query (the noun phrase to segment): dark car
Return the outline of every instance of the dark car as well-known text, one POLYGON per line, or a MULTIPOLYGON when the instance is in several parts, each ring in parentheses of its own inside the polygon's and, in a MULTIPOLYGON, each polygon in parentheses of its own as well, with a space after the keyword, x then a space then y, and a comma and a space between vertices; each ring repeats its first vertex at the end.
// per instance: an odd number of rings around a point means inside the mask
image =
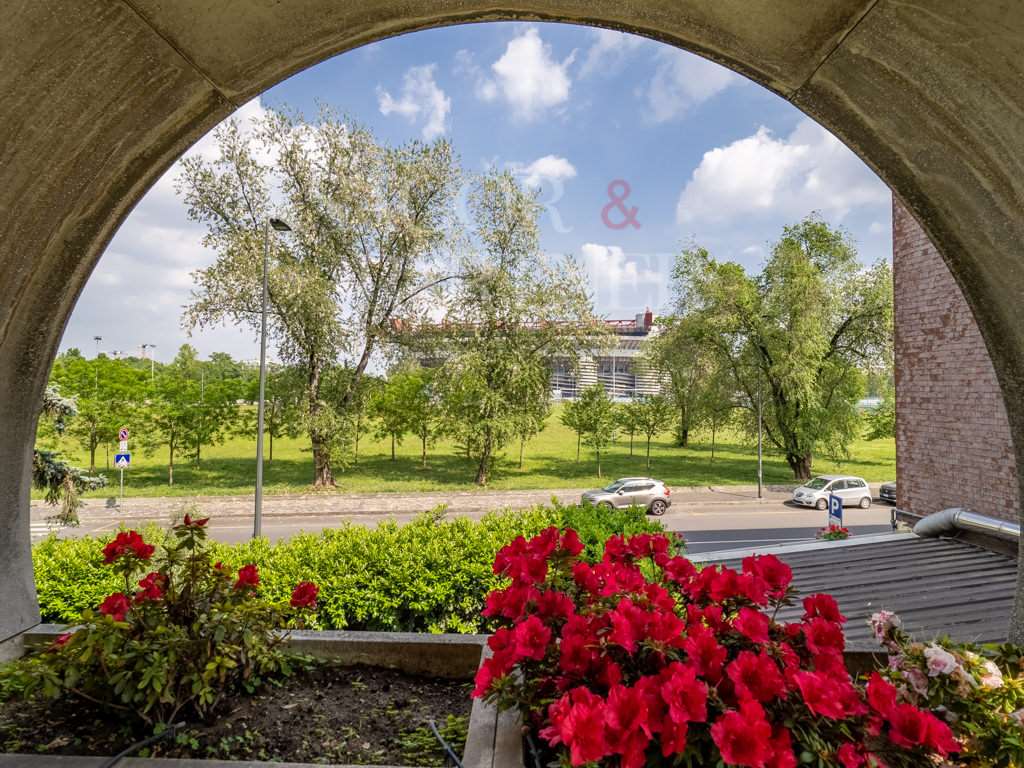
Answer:
POLYGON ((895 505, 897 503, 896 486, 895 480, 890 482, 884 483, 879 487, 879 500, 895 505))

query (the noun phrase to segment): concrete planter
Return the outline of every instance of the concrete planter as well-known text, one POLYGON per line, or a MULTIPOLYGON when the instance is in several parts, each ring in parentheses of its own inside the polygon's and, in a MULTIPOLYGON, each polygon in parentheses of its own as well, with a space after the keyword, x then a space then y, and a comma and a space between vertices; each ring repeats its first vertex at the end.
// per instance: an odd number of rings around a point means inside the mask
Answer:
MULTIPOLYGON (((320 658, 336 660, 346 663, 380 666, 415 674, 454 679, 471 679, 488 652, 485 635, 475 635, 329 631, 297 631, 290 634, 289 648, 320 658)), ((471 711, 466 745, 462 760, 464 768, 520 768, 523 764, 521 735, 516 716, 512 713, 499 714, 494 707, 474 699, 471 711)), ((116 766, 127 768, 255 768, 259 766, 278 768, 297 768, 308 764, 240 761, 124 758, 116 766)), ((0 768, 101 768, 110 758, 95 757, 0 754, 0 768)), ((66 627, 58 625, 41 625, 23 635, 25 648, 50 644, 66 627)))

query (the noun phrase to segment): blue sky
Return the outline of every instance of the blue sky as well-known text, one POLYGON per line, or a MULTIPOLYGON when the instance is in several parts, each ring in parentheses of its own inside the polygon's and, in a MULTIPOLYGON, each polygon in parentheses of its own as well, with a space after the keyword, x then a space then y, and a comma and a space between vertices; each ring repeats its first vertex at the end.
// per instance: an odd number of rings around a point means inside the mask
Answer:
MULTIPOLYGON (((690 242, 701 243, 718 256, 757 270, 783 226, 815 210, 851 231, 864 262, 891 257, 890 197, 886 186, 848 149, 784 100, 738 75, 694 55, 631 35, 559 24, 493 23, 458 26, 409 34, 346 53, 288 79, 238 111, 243 124, 268 107, 293 107, 313 117, 321 101, 371 127, 380 139, 392 143, 447 137, 469 173, 493 166, 513 169, 526 184, 536 186, 549 211, 542 219, 542 247, 550 253, 575 255, 588 270, 598 312, 609 317, 629 317, 649 306, 657 312, 668 300, 668 273, 673 255, 690 242), (611 181, 624 180, 631 190, 623 206, 636 209, 637 227, 611 228, 601 219, 611 181)), ((251 332, 225 327, 187 336, 180 326, 180 313, 192 287, 191 272, 213 260, 201 245, 202 229, 190 223, 173 189, 174 167, 148 193, 116 235, 77 304, 61 346, 93 351, 99 334, 103 351, 137 351, 141 343, 157 344, 156 359, 167 361, 186 340, 206 355, 219 349, 250 360, 257 352, 251 332)), ((207 136, 189 152, 210 154, 213 144, 207 136)), ((623 213, 611 207, 608 221, 620 225, 623 213)))

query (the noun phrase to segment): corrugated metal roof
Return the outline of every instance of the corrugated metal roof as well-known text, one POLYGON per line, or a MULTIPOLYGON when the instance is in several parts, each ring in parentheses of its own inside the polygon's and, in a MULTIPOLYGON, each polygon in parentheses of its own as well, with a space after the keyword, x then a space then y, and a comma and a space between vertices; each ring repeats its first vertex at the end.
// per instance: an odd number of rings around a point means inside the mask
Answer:
MULTIPOLYGON (((871 614, 882 609, 898 612, 907 631, 920 641, 946 634, 957 641, 996 642, 1006 639, 1016 580, 1016 561, 1012 557, 954 539, 932 539, 907 534, 890 536, 855 546, 835 546, 846 542, 796 548, 777 548, 776 555, 789 564, 794 574, 794 583, 801 596, 821 592, 833 594, 847 618, 846 631, 848 646, 859 650, 878 649, 867 622, 871 614)), ((739 569, 744 552, 709 553, 702 558, 739 569)), ((797 621, 803 613, 800 604, 779 611, 780 621, 797 621)))

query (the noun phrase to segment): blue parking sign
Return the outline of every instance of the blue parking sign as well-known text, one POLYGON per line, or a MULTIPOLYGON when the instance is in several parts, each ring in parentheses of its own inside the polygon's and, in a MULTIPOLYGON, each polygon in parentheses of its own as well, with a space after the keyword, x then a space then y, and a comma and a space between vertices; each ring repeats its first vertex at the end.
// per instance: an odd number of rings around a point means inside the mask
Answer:
POLYGON ((842 526, 843 508, 842 500, 838 495, 830 494, 828 498, 828 525, 842 526))

